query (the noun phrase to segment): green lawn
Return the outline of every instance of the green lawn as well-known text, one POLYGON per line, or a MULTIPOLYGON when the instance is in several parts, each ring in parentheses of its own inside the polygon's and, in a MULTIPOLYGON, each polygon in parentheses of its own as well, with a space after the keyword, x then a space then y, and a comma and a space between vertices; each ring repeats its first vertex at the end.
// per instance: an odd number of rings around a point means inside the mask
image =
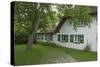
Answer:
POLYGON ((15 65, 22 65, 37 64, 42 64, 49 63, 53 63, 50 59, 57 57, 60 55, 60 56, 69 55, 71 56, 78 61, 93 61, 97 60, 97 53, 95 52, 88 52, 80 50, 73 49, 69 48, 60 47, 55 45, 56 44, 50 43, 38 43, 34 45, 33 44, 32 50, 28 51, 27 49, 26 51, 26 44, 22 45, 16 45, 15 48, 15 65))

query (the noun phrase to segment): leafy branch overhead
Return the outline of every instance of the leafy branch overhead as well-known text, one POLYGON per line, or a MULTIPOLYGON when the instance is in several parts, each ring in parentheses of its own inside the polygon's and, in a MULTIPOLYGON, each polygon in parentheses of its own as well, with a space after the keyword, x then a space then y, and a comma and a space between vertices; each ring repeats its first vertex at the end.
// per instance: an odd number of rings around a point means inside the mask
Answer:
POLYGON ((72 18, 71 17, 71 22, 69 23, 73 23, 73 25, 76 29, 80 24, 80 22, 84 22, 85 25, 89 25, 91 22, 92 16, 91 18, 90 12, 91 14, 91 8, 89 6, 85 6, 71 5, 59 5, 58 8, 59 12, 62 12, 63 13, 62 16, 71 16, 72 18), (60 6, 60 7, 59 8, 59 6, 60 6))
MULTIPOLYGON (((40 16, 40 20, 39 29, 44 30, 46 30, 47 27, 53 26, 62 18, 60 17, 66 16, 70 16, 72 17, 72 21, 71 22, 73 23, 74 27, 78 27, 78 26, 80 23, 80 21, 86 22, 84 23, 87 25, 90 23, 91 17, 89 14, 91 10, 90 9, 88 6, 83 6, 71 5, 57 4, 41 3, 35 3, 19 2, 15 2, 15 10, 14 14, 16 16, 14 17, 16 22, 20 24, 23 24, 24 26, 26 25, 30 25, 31 27, 32 23, 29 22, 32 22, 32 21, 35 16, 35 14, 38 14, 40 16)), ((26 29, 28 28, 26 27, 25 27, 26 29)), ((33 22, 34 23, 35 25, 35 22, 33 22)), ((29 28, 31 28, 30 26, 29 28)))
POLYGON ((37 39, 35 37, 37 31, 42 32, 40 31, 44 32, 45 31, 46 33, 47 29, 51 28, 55 28, 55 27, 59 21, 60 20, 61 20, 63 16, 70 16, 73 18, 70 21, 71 25, 72 23, 75 29, 80 25, 80 22, 84 22, 85 25, 89 25, 90 23, 91 17, 89 13, 91 13, 91 8, 87 6, 70 5, 62 4, 56 4, 44 3, 40 3, 24 2, 17 2, 16 0, 14 7, 14 27, 16 35, 19 34, 23 34, 23 32, 25 36, 26 34, 28 38, 28 44, 31 45, 32 45, 33 41, 37 39))

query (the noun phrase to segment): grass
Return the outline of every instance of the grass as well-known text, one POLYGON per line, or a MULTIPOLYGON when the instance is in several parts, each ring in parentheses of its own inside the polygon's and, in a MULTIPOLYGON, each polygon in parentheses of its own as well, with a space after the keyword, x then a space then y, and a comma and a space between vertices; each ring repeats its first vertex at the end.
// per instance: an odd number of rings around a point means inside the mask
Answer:
POLYGON ((50 59, 54 58, 60 55, 60 56, 67 55, 67 54, 72 56, 72 57, 78 61, 92 61, 97 60, 97 53, 95 52, 88 52, 80 50, 73 49, 69 48, 60 47, 55 45, 56 44, 50 43, 45 43, 41 42, 43 43, 38 43, 34 45, 33 44, 32 50, 28 51, 27 49, 26 51, 26 45, 16 45, 15 48, 15 65, 27 65, 36 64, 53 63, 50 59))

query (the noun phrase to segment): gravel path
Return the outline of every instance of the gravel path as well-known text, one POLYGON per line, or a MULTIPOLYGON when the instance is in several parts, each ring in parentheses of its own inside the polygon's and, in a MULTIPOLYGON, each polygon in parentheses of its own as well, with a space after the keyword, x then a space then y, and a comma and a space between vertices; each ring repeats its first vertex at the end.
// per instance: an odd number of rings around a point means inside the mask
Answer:
POLYGON ((41 63, 48 63, 46 64, 51 63, 63 63, 76 62, 76 60, 68 54, 65 53, 61 51, 59 53, 55 53, 52 55, 47 56, 50 58, 46 58, 42 60, 43 62, 41 63))
POLYGON ((76 60, 72 57, 69 55, 65 55, 67 54, 63 55, 65 54, 61 55, 60 55, 56 57, 51 59, 50 61, 53 63, 65 63, 72 62, 76 62, 76 60))

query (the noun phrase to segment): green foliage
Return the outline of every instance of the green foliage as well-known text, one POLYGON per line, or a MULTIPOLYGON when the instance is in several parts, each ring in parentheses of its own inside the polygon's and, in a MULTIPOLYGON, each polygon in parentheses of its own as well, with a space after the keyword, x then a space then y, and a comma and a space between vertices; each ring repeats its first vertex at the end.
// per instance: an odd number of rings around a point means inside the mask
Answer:
POLYGON ((79 26, 80 24, 80 22, 84 22, 85 25, 89 25, 91 21, 92 18, 89 13, 91 13, 90 10, 91 9, 87 6, 81 6, 77 7, 75 10, 74 8, 73 14, 74 26, 75 28, 79 26))
POLYGON ((26 23, 24 22, 21 23, 16 21, 14 24, 14 31, 15 35, 14 33, 15 38, 15 42, 14 40, 15 44, 25 44, 26 43, 28 38, 28 34, 32 32, 32 30, 29 30, 33 28, 30 26, 32 24, 29 22, 26 23))
POLYGON ((36 29, 35 34, 37 30, 44 31, 45 30, 46 32, 46 28, 52 26, 54 23, 55 25, 56 19, 57 21, 56 12, 51 9, 51 5, 53 4, 36 3, 24 2, 17 2, 19 1, 15 2, 14 11, 14 27, 15 39, 15 43, 24 43, 20 41, 27 41, 25 40, 27 39, 26 36, 30 35, 36 27, 39 29, 36 29), (36 26, 37 22, 38 21, 39 21, 39 25, 36 26), (23 36, 23 37, 22 40, 19 39, 22 37, 23 36), (25 35, 24 37, 23 35, 23 33, 25 35))
MULTIPOLYGON (((55 26, 56 22, 58 22, 61 17, 66 16, 72 16, 71 24, 72 22, 74 26, 76 29, 79 25, 81 20, 82 21, 85 22, 85 25, 89 25, 92 17, 88 14, 92 11, 91 10, 90 7, 86 6, 71 5, 57 4, 52 4, 46 3, 48 4, 44 3, 38 3, 22 2, 15 2, 15 9, 14 14, 15 18, 14 16, 16 22, 14 23, 25 24, 26 24, 31 27, 29 30, 33 30, 31 29, 32 27, 32 23, 34 24, 36 23, 32 21, 35 16, 35 11, 36 11, 38 12, 40 16, 40 20, 39 23, 40 21, 38 28, 38 30, 46 30, 46 28, 50 27, 55 26), (31 22, 30 24, 28 23, 31 22)), ((25 29, 29 28, 30 27, 26 27, 25 29)))
POLYGON ((27 43, 27 38, 28 38, 26 34, 18 34, 16 35, 15 36, 15 45, 18 44, 23 44, 27 43))
POLYGON ((72 23, 74 27, 74 29, 78 29, 77 28, 80 24, 80 22, 84 22, 85 25, 89 26, 91 22, 92 16, 91 18, 90 12, 91 14, 91 10, 90 6, 83 6, 79 5, 81 6, 77 5, 64 5, 60 4, 62 5, 58 5, 58 11, 62 13, 61 15, 64 16, 71 16, 72 17, 70 21, 71 25, 72 23))
MULTIPOLYGON (((14 15, 15 21, 19 21, 17 22, 20 23, 20 24, 24 22, 26 24, 31 26, 29 27, 32 27, 32 23, 35 25, 37 23, 33 21, 33 18, 36 17, 35 14, 39 14, 40 18, 40 20, 38 19, 36 19, 40 21, 38 22, 40 22, 38 28, 39 26, 40 31, 42 27, 45 31, 46 27, 48 27, 55 24, 57 20, 57 15, 55 14, 58 14, 54 11, 52 9, 53 4, 40 3, 36 3, 24 2, 15 2, 15 6, 14 15), (31 22, 30 24, 27 23, 31 22)), ((31 30, 33 29, 29 29, 31 30)))
POLYGON ((91 49, 90 45, 85 45, 87 46, 83 49, 86 51, 90 51, 91 49))

